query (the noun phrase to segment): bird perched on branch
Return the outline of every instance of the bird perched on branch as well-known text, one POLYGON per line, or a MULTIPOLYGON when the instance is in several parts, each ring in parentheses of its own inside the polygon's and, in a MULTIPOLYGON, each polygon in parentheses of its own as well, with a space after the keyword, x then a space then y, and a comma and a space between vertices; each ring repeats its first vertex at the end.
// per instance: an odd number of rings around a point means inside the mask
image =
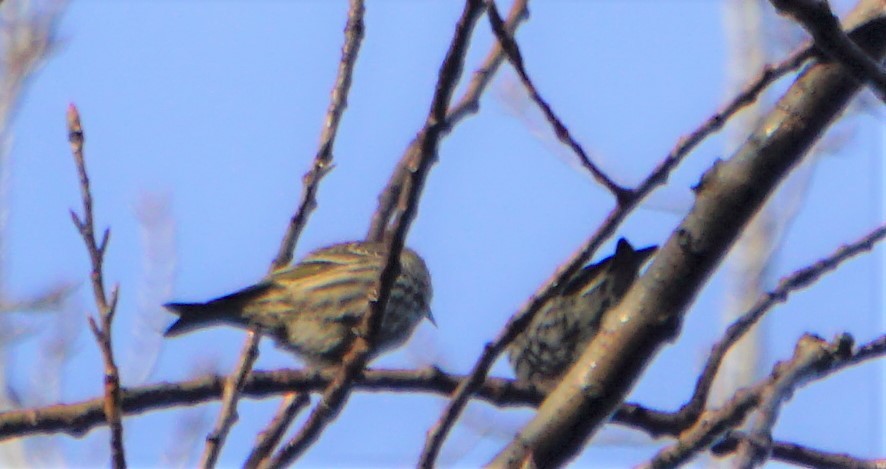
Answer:
POLYGON ((653 246, 635 251, 628 241, 622 238, 618 242, 615 254, 595 264, 586 266, 569 279, 562 293, 551 299, 541 307, 529 325, 508 347, 509 360, 519 381, 527 381, 546 393, 552 390, 565 373, 583 352, 584 348, 597 333, 603 313, 610 308, 618 304, 637 276, 639 270, 658 248, 653 246))
MULTIPOLYGON (((383 243, 349 242, 334 245, 313 251, 295 265, 272 273, 256 284, 222 297, 202 303, 168 303, 163 306, 181 317, 165 331, 165 337, 172 337, 203 327, 226 324, 247 328, 255 328, 274 339, 281 347, 291 350, 314 366, 328 366, 338 363, 347 351, 367 310, 369 294, 374 293, 383 266, 385 247, 383 243)), ((432 294, 430 275, 424 262, 413 250, 403 247, 400 257, 400 272, 393 285, 373 343, 372 356, 400 346, 408 339, 419 322, 425 317, 434 322, 429 306, 432 294)))

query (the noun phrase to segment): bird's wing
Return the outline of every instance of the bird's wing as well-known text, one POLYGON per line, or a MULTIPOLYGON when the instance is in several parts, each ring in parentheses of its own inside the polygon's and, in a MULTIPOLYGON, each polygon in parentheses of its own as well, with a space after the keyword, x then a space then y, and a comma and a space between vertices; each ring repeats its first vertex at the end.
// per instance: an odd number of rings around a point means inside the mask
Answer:
POLYGON ((253 285, 242 289, 227 295, 206 302, 207 305, 212 305, 221 308, 229 307, 238 308, 252 300, 261 296, 267 292, 268 288, 272 286, 271 282, 263 281, 253 285))
POLYGON ((271 274, 269 280, 274 281, 296 281, 326 272, 336 267, 338 263, 321 260, 313 260, 311 261, 304 261, 289 268, 271 274))

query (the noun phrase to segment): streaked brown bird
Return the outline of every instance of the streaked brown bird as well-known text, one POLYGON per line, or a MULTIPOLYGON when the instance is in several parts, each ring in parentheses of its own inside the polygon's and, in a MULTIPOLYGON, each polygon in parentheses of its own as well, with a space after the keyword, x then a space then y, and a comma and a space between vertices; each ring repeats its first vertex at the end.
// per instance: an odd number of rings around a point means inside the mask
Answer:
POLYGON ((615 254, 597 263, 584 267, 569 280, 562 293, 542 306, 529 325, 508 347, 509 360, 519 381, 529 382, 544 392, 551 391, 570 367, 579 357, 590 340, 597 334, 603 313, 608 309, 618 304, 636 278, 640 269, 656 250, 656 245, 635 251, 628 241, 622 238, 618 242, 615 254))
MULTIPOLYGON (((165 337, 172 337, 203 327, 226 324, 247 328, 254 327, 275 340, 279 346, 293 351, 311 365, 323 367, 338 363, 358 333, 357 329, 367 309, 369 292, 375 288, 383 263, 384 245, 380 243, 350 242, 334 245, 313 251, 297 264, 270 274, 257 284, 225 296, 203 303, 168 303, 163 306, 181 317, 165 331, 165 337)), ((412 250, 404 247, 400 256, 400 272, 391 289, 371 356, 400 346, 408 339, 419 322, 425 317, 434 322, 429 307, 432 295, 430 276, 424 261, 412 250)))

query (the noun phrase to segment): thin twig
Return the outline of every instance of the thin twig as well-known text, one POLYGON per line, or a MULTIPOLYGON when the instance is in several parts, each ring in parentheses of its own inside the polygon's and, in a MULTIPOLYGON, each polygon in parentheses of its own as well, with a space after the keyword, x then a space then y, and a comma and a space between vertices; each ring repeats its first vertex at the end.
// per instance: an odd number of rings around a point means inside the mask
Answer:
POLYGON ((781 403, 791 395, 796 388, 812 381, 822 379, 864 360, 882 357, 886 352, 886 341, 883 336, 853 352, 851 348, 852 338, 846 334, 841 334, 831 344, 813 335, 805 335, 798 341, 792 359, 775 364, 769 377, 754 386, 738 391, 732 399, 719 409, 706 412, 695 425, 681 434, 677 442, 661 450, 647 463, 639 467, 646 469, 675 467, 686 462, 697 453, 717 442, 720 436, 743 421, 759 402, 771 401, 781 403), (858 356, 862 350, 866 350, 864 356, 858 356))
POLYGON ((694 423, 703 410, 713 382, 722 361, 733 345, 776 304, 785 302, 790 294, 808 286, 817 281, 824 275, 835 270, 839 265, 862 252, 871 250, 875 244, 886 237, 886 224, 874 230, 862 238, 850 244, 842 246, 830 255, 783 278, 775 289, 762 295, 751 308, 728 327, 723 337, 713 348, 699 377, 692 397, 677 413, 681 421, 688 425, 694 423))
POLYGON ((231 428, 238 418, 236 408, 242 389, 256 359, 258 355, 257 346, 259 342, 260 334, 252 329, 242 351, 234 373, 225 380, 224 389, 222 396, 222 405, 215 426, 206 438, 206 443, 199 468, 211 468, 215 467, 220 451, 231 428))
MULTIPOLYGON (((447 112, 445 119, 445 124, 441 126, 440 133, 441 138, 445 136, 459 123, 465 118, 479 111, 479 101, 480 97, 496 73, 504 57, 503 50, 497 41, 491 49, 483 63, 475 72, 462 97, 447 112)), ((379 197, 378 207, 373 216, 366 238, 373 241, 381 241, 390 222, 392 214, 400 197, 405 178, 410 169, 405 163, 409 159, 404 156, 395 169, 385 188, 379 197)), ((512 35, 517 28, 528 16, 527 0, 516 0, 512 5, 504 28, 512 35)), ((412 146, 405 152, 408 156, 412 150, 412 146)))
POLYGON ((297 241, 311 213, 316 207, 316 193, 322 178, 332 170, 333 150, 336 135, 344 112, 347 106, 347 99, 351 86, 354 68, 364 34, 364 17, 365 9, 362 0, 351 0, 344 32, 345 39, 341 54, 336 81, 331 93, 331 97, 320 138, 320 144, 310 169, 303 177, 303 190, 298 207, 288 226, 277 255, 272 263, 272 270, 284 268, 291 262, 297 241))
POLYGON ((90 276, 96 305, 98 309, 100 326, 93 317, 89 317, 89 324, 103 357, 104 365, 104 414, 110 426, 110 444, 113 468, 124 469, 126 464, 123 442, 121 395, 119 372, 113 356, 111 328, 116 309, 119 290, 118 286, 114 286, 109 299, 106 295, 103 277, 103 262, 110 235, 110 229, 105 229, 100 242, 96 242, 94 226, 93 202, 84 154, 84 146, 85 138, 77 108, 70 103, 67 113, 67 123, 68 137, 79 178, 83 212, 82 220, 74 210, 70 212, 74 224, 83 238, 91 263, 91 272, 90 276))
MULTIPOLYGON (((818 468, 869 469, 883 469, 886 465, 886 459, 864 459, 846 454, 838 454, 816 449, 793 443, 781 441, 773 441, 772 446, 771 459, 777 460, 799 466, 818 468)), ((734 452, 738 445, 749 438, 745 433, 735 431, 726 436, 723 440, 712 447, 711 452, 715 455, 724 455, 734 452)))
MULTIPOLYGON (((451 129, 464 118, 471 114, 476 113, 479 109, 479 99, 494 76, 504 58, 504 52, 500 44, 496 41, 491 48, 481 66, 473 72, 472 77, 464 93, 455 104, 451 106, 447 114, 447 128, 451 129)), ((527 0, 515 0, 512 5, 504 24, 504 28, 509 35, 513 35, 519 26, 528 16, 527 0)))
POLYGON ((768 460, 771 453, 772 435, 771 431, 777 421, 782 406, 804 382, 814 379, 816 368, 829 366, 829 362, 851 354, 852 337, 846 334, 838 337, 833 345, 824 343, 822 339, 806 337, 812 340, 801 340, 797 347, 797 354, 802 354, 805 358, 788 370, 780 370, 778 378, 759 392, 759 403, 755 408, 756 417, 751 425, 749 438, 740 442, 734 463, 737 468, 749 469, 760 466, 768 460))
POLYGON ((301 409, 305 408, 310 402, 309 394, 305 393, 289 393, 284 398, 277 413, 269 424, 267 428, 259 433, 252 450, 243 465, 244 469, 254 469, 265 463, 273 450, 279 442, 301 409))
POLYGON ((375 298, 369 298, 367 312, 362 318, 358 330, 366 331, 355 338, 339 369, 336 377, 325 390, 321 399, 299 432, 279 450, 270 463, 270 467, 281 467, 289 464, 318 438, 323 429, 339 412, 348 398, 352 381, 363 371, 377 331, 381 325, 382 313, 387 303, 391 288, 399 272, 399 260, 408 230, 416 214, 424 183, 436 159, 438 143, 445 127, 446 114, 453 92, 460 78, 472 31, 483 9, 481 0, 467 0, 448 51, 439 72, 437 83, 429 114, 424 125, 401 161, 401 165, 410 169, 406 174, 391 227, 388 231, 384 267, 379 276, 375 298))
POLYGON ((620 201, 624 198, 632 196, 630 191, 620 186, 610 179, 590 158, 583 148, 576 140, 561 119, 557 117, 550 105, 541 95, 529 77, 524 65, 522 55, 514 38, 506 29, 493 0, 486 0, 488 17, 493 30, 509 61, 513 66, 532 99, 539 107, 552 127, 557 138, 571 149, 578 157, 583 167, 588 170, 595 179, 606 188, 620 201))

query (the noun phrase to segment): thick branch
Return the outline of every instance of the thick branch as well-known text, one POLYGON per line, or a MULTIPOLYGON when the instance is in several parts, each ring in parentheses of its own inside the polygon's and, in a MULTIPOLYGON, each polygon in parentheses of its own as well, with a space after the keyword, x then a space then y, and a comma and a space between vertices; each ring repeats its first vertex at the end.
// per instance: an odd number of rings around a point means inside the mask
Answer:
MULTIPOLYGON (((493 461, 495 466, 514 467, 529 457, 540 467, 558 466, 572 457, 617 408, 661 345, 676 336, 685 310, 745 225, 781 180, 838 115, 859 89, 859 85, 840 64, 819 62, 812 65, 795 83, 746 143, 731 159, 718 163, 705 174, 696 188, 697 200, 691 211, 660 250, 647 271, 632 287, 618 306, 607 312, 599 333, 560 384, 543 403, 535 417, 493 461)), ((880 58, 886 50, 886 25, 884 21, 867 24, 860 29, 857 40, 872 54, 880 58)))
MULTIPOLYGON (((863 82, 868 82, 877 89, 881 100, 886 100, 886 70, 854 42, 850 38, 843 30, 838 20, 834 15, 829 6, 827 1, 819 0, 769 0, 779 12, 796 20, 813 38, 817 47, 832 59, 841 62, 858 79, 863 82)), ((879 16, 886 16, 886 4, 880 3, 879 16)))

